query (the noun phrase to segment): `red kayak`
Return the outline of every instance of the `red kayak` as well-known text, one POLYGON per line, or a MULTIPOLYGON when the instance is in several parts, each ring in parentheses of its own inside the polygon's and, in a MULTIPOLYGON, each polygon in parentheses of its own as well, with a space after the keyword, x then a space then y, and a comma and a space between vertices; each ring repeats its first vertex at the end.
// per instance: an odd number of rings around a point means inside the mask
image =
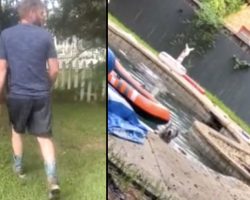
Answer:
POLYGON ((119 76, 120 76, 125 80, 139 92, 146 97, 151 100, 155 102, 157 102, 157 101, 152 94, 151 94, 146 90, 143 88, 141 84, 132 77, 130 73, 126 71, 126 70, 119 62, 118 60, 115 65, 115 71, 118 72, 119 76))
MULTIPOLYGON (((161 104, 152 100, 148 98, 138 91, 126 81, 121 78, 119 78, 115 72, 110 72, 108 76, 108 82, 122 95, 135 107, 139 109, 144 116, 149 117, 149 118, 162 123, 167 123, 170 119, 170 113, 168 109, 161 104)), ((144 90, 142 87, 140 91, 144 90)))

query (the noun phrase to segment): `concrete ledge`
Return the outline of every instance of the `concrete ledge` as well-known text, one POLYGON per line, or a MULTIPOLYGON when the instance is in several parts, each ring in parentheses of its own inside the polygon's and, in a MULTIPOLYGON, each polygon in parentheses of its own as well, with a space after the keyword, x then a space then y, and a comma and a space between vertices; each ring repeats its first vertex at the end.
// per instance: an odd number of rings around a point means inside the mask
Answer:
POLYGON ((190 141, 200 152, 203 156, 207 157, 210 161, 214 163, 222 173, 228 175, 233 176, 249 184, 250 184, 250 169, 249 171, 243 166, 250 167, 250 153, 249 149, 245 149, 236 142, 222 135, 218 132, 212 129, 206 125, 198 121, 195 121, 189 135, 190 141))
POLYGON ((126 174, 133 177, 138 184, 143 185, 153 194, 161 199, 167 199, 168 195, 166 185, 164 184, 164 180, 159 169, 158 165, 150 144, 149 140, 146 140, 144 145, 141 145, 122 140, 112 136, 108 136, 108 159, 118 167, 126 174), (149 181, 151 183, 146 186, 145 183, 149 181))
MULTIPOLYGON (((140 175, 140 179, 149 180, 152 187, 148 188, 154 194, 154 192, 161 191, 161 197, 167 197, 171 196, 173 198, 162 198, 162 199, 185 200, 195 200, 193 199, 202 200, 214 200, 214 196, 221 200, 233 200, 238 199, 245 200, 249 200, 250 191, 248 186, 235 178, 221 175, 203 166, 195 160, 191 160, 181 153, 175 150, 156 135, 152 134, 149 134, 144 145, 139 145, 119 139, 109 135, 108 140, 108 158, 114 162, 127 173, 126 168, 127 167, 137 171, 140 175)), ((137 179, 138 175, 133 177, 137 179)))

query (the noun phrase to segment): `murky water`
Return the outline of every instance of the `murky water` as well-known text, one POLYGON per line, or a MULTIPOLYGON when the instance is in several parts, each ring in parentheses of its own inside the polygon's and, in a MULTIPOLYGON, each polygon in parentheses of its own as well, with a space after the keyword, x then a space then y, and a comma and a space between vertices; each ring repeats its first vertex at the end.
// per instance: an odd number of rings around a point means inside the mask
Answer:
MULTIPOLYGON (((185 152, 186 157, 195 161, 201 165, 205 165, 211 167, 213 167, 210 162, 200 155, 198 151, 190 145, 187 136, 189 130, 193 123, 195 119, 194 113, 175 100, 173 96, 169 92, 166 85, 150 68, 143 63, 132 63, 125 53, 122 50, 111 47, 111 48, 115 53, 124 67, 133 75, 133 77, 143 84, 148 91, 154 91, 156 99, 164 105, 170 110, 171 114, 171 120, 173 125, 178 128, 180 132, 179 136, 173 140, 170 144, 171 146, 181 152, 185 152)), ((148 125, 155 129, 156 125, 146 119, 141 119, 148 125)))

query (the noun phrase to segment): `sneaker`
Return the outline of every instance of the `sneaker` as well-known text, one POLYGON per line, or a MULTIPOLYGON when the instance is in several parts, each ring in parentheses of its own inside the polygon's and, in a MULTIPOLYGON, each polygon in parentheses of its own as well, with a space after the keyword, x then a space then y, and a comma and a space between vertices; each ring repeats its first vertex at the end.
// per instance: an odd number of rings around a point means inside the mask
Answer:
POLYGON ((48 178, 48 184, 49 196, 49 200, 56 200, 60 199, 60 189, 59 184, 57 178, 53 177, 49 177, 51 178, 48 178))
POLYGON ((22 167, 16 167, 14 164, 13 167, 13 172, 21 179, 27 178, 26 177, 26 173, 25 175, 24 171, 22 167))

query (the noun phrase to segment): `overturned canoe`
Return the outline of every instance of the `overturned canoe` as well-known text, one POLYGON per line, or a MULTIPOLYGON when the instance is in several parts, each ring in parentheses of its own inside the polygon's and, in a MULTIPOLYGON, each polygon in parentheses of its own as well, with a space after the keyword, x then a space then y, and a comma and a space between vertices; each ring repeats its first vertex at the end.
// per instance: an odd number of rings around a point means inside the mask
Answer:
POLYGON ((143 87, 138 81, 134 79, 131 75, 122 65, 119 61, 116 61, 115 63, 115 67, 114 69, 117 73, 122 78, 126 81, 139 92, 144 96, 149 99, 153 101, 157 102, 157 101, 152 94, 150 94, 147 90, 146 91, 143 87))

